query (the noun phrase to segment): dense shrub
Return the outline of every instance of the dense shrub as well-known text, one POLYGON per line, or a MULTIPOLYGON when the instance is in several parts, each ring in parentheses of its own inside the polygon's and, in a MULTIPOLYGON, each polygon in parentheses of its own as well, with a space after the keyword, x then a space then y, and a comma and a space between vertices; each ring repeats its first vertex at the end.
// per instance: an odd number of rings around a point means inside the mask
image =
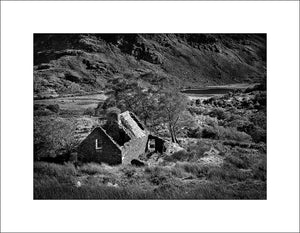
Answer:
POLYGON ((205 126, 202 130, 201 136, 204 138, 218 139, 225 140, 248 141, 246 142, 251 141, 251 137, 247 134, 243 132, 239 132, 237 129, 229 127, 217 126, 214 127, 210 126, 205 126))
POLYGON ((187 137, 192 138, 201 138, 201 130, 198 126, 197 128, 189 128, 187 131, 187 137))
POLYGON ((209 112, 208 108, 207 108, 200 106, 195 107, 197 106, 189 106, 188 109, 189 112, 194 115, 199 115, 204 114, 202 115, 207 115, 209 112))
POLYGON ((230 140, 243 141, 249 142, 251 141, 251 137, 247 134, 246 133, 237 131, 237 129, 235 128, 229 128, 231 127, 226 128, 221 126, 218 128, 219 132, 219 138, 224 140, 226 139, 230 140))
POLYGON ((121 170, 127 178, 130 178, 134 176, 135 173, 136 175, 136 168, 132 166, 125 166, 127 167, 123 167, 121 170))
POLYGON ((205 105, 211 105, 215 103, 215 101, 219 98, 217 97, 213 97, 206 99, 201 102, 205 105))
POLYGON ((83 115, 87 115, 91 116, 95 115, 95 109, 94 109, 90 107, 86 109, 85 108, 83 115))
POLYGON ((250 124, 250 121, 245 117, 240 116, 235 114, 232 114, 228 120, 227 118, 223 125, 225 127, 233 127, 235 128, 240 127, 244 127, 242 126, 250 124))
POLYGON ((259 143, 257 142, 262 142, 266 143, 266 130, 254 125, 255 124, 249 123, 251 124, 247 124, 236 128, 240 131, 245 132, 250 135, 254 142, 259 143))
POLYGON ((206 126, 206 127, 202 129, 201 136, 203 138, 218 139, 218 137, 219 139, 218 134, 214 127, 210 126, 206 126))
POLYGON ((195 101, 195 105, 198 106, 202 103, 201 102, 200 99, 196 99, 195 101))
POLYGON ((266 157, 264 154, 259 161, 253 166, 254 178, 257 179, 264 181, 266 181, 267 177, 267 162, 266 157))
POLYGON ((108 116, 113 115, 118 115, 122 112, 121 111, 119 108, 115 107, 111 107, 107 109, 106 113, 108 116))
POLYGON ((266 143, 267 141, 267 139, 266 130, 262 129, 258 127, 255 127, 254 130, 250 131, 249 133, 251 136, 253 140, 253 141, 257 143, 262 142, 266 143))
POLYGON ((226 156, 225 161, 230 163, 237 167, 238 168, 245 169, 249 167, 249 162, 247 158, 242 156, 240 155, 242 154, 233 153, 231 154, 226 156))
POLYGON ((266 113, 265 111, 258 111, 258 112, 251 114, 249 117, 250 123, 251 121, 254 125, 259 127, 263 129, 266 129, 267 124, 266 113))
POLYGON ((189 152, 193 153, 194 157, 193 156, 193 160, 196 160, 203 157, 205 152, 209 150, 210 150, 211 146, 212 145, 204 143, 201 141, 199 141, 195 144, 189 145, 188 150, 189 152))
POLYGON ((256 94, 254 100, 256 102, 259 104, 258 107, 259 105, 258 109, 265 109, 267 101, 267 99, 266 92, 260 92, 256 94))
POLYGON ((63 151, 68 154, 72 152, 78 143, 78 141, 75 136, 76 128, 74 121, 66 119, 55 117, 34 117, 34 156, 35 160, 39 160, 43 158, 50 157, 55 157, 63 151))
POLYGON ((50 104, 52 105, 48 105, 46 108, 55 113, 59 113, 60 112, 60 108, 58 104, 50 104))
POLYGON ((148 178, 148 179, 151 183, 155 185, 159 185, 167 181, 170 176, 170 171, 161 167, 155 166, 157 167, 149 167, 145 168, 145 172, 149 175, 148 178))
POLYGON ((203 117, 199 117, 198 119, 205 124, 210 126, 214 127, 219 125, 219 122, 217 118, 213 118, 209 116, 201 116, 203 117))
POLYGON ((166 156, 165 159, 167 161, 189 161, 193 159, 194 158, 194 154, 190 152, 188 152, 184 150, 179 150, 181 151, 176 152, 169 156, 166 156))
POLYGON ((227 140, 223 142, 223 145, 227 145, 233 147, 249 148, 250 148, 251 144, 249 143, 240 142, 231 140, 227 140))
POLYGON ((46 105, 42 104, 34 104, 34 111, 39 110, 44 110, 46 107, 46 105))
POLYGON ((223 120, 229 117, 229 115, 224 109, 220 108, 215 108, 211 110, 209 114, 209 116, 214 117, 215 117, 219 120, 223 120))

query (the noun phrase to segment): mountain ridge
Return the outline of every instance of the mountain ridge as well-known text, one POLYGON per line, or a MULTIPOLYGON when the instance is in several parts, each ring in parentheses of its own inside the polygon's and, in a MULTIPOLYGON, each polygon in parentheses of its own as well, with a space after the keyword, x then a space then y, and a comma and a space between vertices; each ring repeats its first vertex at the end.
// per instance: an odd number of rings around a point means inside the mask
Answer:
POLYGON ((200 87, 204 86, 239 83, 266 82, 266 34, 34 34, 34 96, 44 98, 68 94, 85 94, 105 90, 109 85, 110 80, 120 77, 128 79, 134 79, 152 85, 159 85, 174 86, 182 88, 200 87))

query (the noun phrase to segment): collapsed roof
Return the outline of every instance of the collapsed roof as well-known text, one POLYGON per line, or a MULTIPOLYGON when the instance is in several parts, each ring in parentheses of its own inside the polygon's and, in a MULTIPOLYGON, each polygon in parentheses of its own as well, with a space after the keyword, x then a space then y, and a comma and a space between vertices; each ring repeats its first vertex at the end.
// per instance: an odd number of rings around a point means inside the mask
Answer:
POLYGON ((120 147, 124 146, 124 144, 135 138, 141 138, 147 136, 148 134, 144 126, 132 112, 126 111, 118 115, 118 121, 109 121, 109 124, 108 122, 104 125, 102 125, 101 129, 107 134, 112 141, 120 147))
POLYGON ((140 122, 138 120, 133 114, 128 111, 126 111, 120 114, 121 127, 122 126, 124 127, 127 134, 132 138, 137 137, 135 138, 140 138, 146 136, 146 132, 145 131, 142 127, 140 122))

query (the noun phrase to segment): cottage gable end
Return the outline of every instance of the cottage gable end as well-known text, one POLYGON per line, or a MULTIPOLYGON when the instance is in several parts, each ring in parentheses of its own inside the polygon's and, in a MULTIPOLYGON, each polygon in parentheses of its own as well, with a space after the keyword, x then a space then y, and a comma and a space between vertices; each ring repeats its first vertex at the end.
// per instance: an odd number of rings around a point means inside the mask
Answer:
POLYGON ((110 164, 117 164, 121 163, 122 159, 122 150, 118 144, 112 139, 102 127, 96 127, 87 137, 87 138, 82 141, 78 148, 78 157, 81 161, 86 162, 100 162, 98 163, 104 162, 110 164))

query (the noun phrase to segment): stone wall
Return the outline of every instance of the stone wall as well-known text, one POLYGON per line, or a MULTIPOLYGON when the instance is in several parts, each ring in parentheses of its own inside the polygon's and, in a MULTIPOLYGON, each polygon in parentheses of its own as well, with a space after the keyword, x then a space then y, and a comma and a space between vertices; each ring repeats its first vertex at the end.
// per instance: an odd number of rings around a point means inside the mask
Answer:
POLYGON ((145 136, 140 138, 134 138, 129 141, 130 142, 125 143, 123 147, 122 148, 122 154, 123 158, 122 163, 125 164, 130 164, 132 159, 138 159, 139 155, 144 154, 147 146, 148 139, 148 135, 145 136))
POLYGON ((103 162, 112 165, 118 164, 122 163, 122 159, 121 150, 117 145, 113 143, 109 137, 104 133, 102 129, 98 127, 98 128, 94 129, 92 133, 82 142, 78 148, 78 160, 82 161, 83 162, 96 162, 100 163, 103 162), (95 143, 96 139, 97 139, 99 143, 98 144, 103 148, 96 150, 95 143))

